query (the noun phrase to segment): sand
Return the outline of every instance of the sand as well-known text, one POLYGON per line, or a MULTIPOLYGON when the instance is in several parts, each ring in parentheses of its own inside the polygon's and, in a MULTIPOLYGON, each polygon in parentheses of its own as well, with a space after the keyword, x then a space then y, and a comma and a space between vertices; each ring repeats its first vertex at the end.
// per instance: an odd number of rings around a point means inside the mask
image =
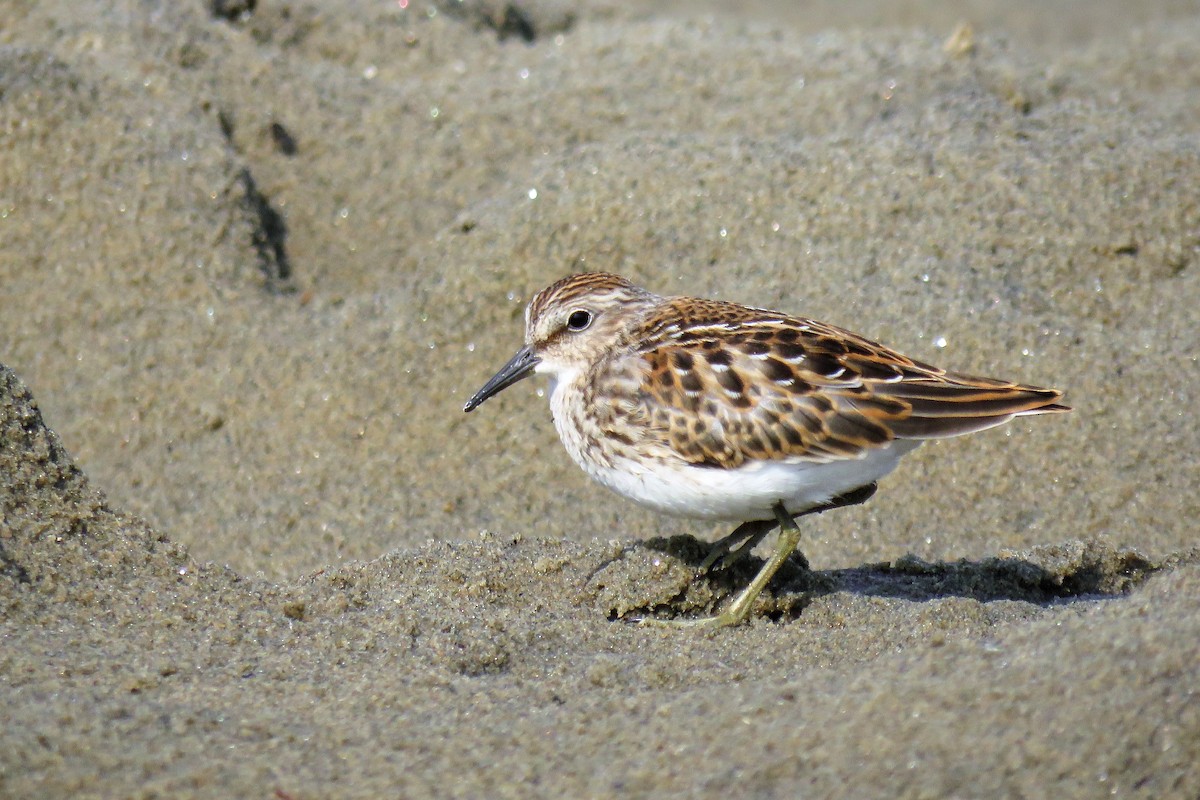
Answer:
POLYGON ((735 16, 717 4, 264 2, 216 16, 212 3, 57 2, 0 5, 0 797, 1200 797, 1200 553, 1197 549, 1200 366, 1200 12, 1193 3, 821 4, 750 3, 735 16), (614 269, 659 292, 717 296, 818 317, 949 367, 1065 389, 1074 412, 921 448, 864 505, 806 521, 802 547, 818 573, 783 572, 748 626, 710 633, 638 628, 620 616, 705 614, 758 566, 694 581, 693 568, 722 527, 655 516, 593 486, 561 449, 534 381, 511 389, 469 416, 460 405, 519 346, 523 302, 544 283, 578 269, 614 269))

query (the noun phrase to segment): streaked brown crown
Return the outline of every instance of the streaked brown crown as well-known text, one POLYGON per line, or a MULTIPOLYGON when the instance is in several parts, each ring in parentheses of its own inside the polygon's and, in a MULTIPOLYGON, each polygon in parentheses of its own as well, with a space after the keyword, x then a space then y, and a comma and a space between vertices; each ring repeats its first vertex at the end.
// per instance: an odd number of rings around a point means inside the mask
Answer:
POLYGON ((547 316, 547 310, 553 308, 564 308, 585 298, 588 304, 603 303, 629 295, 650 295, 644 290, 640 289, 623 277, 609 273, 597 272, 568 275, 538 292, 530 302, 526 310, 526 320, 535 320, 547 316))

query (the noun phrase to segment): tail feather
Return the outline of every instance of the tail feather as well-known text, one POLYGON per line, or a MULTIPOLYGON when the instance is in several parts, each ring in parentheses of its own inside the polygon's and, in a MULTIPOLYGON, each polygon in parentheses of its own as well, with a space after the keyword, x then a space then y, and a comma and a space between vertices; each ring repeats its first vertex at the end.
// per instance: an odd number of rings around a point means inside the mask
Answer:
POLYGON ((945 376, 948 380, 931 381, 911 380, 878 387, 876 391, 910 406, 910 414, 905 418, 891 422, 893 433, 900 439, 925 439, 951 437, 983 430, 1003 424, 1017 416, 1065 412, 1071 409, 1057 402, 1063 394, 1059 391, 984 379, 945 376))

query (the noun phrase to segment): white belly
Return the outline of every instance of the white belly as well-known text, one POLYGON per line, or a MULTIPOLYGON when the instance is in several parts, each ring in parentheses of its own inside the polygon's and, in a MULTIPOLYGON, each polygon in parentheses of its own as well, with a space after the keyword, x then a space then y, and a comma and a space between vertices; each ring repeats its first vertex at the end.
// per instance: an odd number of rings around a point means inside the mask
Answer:
POLYGON ((904 440, 870 452, 862 459, 825 463, 750 462, 732 470, 686 465, 670 467, 659 465, 650 466, 633 460, 619 461, 608 467, 576 458, 581 467, 596 480, 637 503, 667 514, 701 519, 741 521, 773 518, 774 505, 781 500, 788 511, 794 514, 828 502, 831 498, 876 481, 894 469, 901 457, 917 447, 920 441, 904 440))

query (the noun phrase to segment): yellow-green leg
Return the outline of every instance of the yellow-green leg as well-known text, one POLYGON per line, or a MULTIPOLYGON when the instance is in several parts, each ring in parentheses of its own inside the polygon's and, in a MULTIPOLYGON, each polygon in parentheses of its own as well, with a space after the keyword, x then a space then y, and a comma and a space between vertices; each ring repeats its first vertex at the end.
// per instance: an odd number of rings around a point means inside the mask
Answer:
MULTIPOLYGON (((779 501, 773 508, 780 530, 776 546, 770 558, 751 582, 723 612, 712 617, 697 619, 673 619, 642 618, 636 621, 643 625, 653 625, 716 628, 740 624, 746 620, 755 601, 783 564, 797 549, 801 533, 793 517, 779 501)), ((701 567, 704 571, 720 559, 724 567, 738 560, 752 549, 773 526, 767 521, 744 524, 728 536, 719 541, 701 567), (744 539, 748 541, 734 551, 733 546, 744 539)), ((863 503, 875 493, 877 486, 873 483, 855 489, 833 498, 825 504, 800 512, 797 517, 863 503)), ((805 569, 809 569, 807 560, 801 553, 799 557, 805 569)))
POLYGON ((697 619, 672 619, 642 618, 639 624, 716 628, 741 624, 747 619, 754 602, 782 565, 797 548, 801 533, 791 515, 786 511, 781 503, 777 503, 774 509, 780 527, 780 531, 774 552, 760 571, 750 583, 723 612, 712 617, 697 619))
POLYGON ((748 555, 777 524, 776 519, 749 521, 741 524, 735 531, 714 543, 706 557, 697 569, 697 575, 707 574, 715 565, 717 569, 727 569, 748 555))

